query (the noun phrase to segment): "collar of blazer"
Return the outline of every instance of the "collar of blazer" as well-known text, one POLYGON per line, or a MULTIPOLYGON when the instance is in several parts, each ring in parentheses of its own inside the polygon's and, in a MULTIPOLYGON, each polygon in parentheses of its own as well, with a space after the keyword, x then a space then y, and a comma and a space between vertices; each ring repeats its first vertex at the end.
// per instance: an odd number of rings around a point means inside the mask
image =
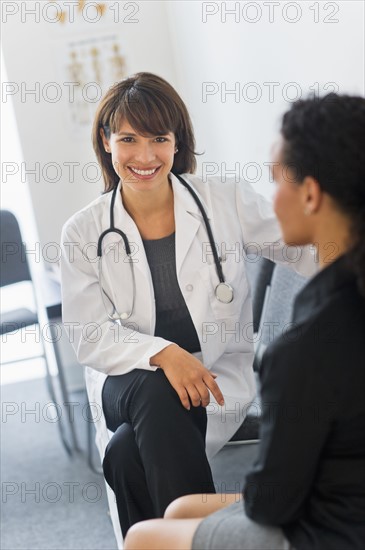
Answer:
MULTIPOLYGON (((335 295, 342 292, 343 303, 348 303, 348 293, 359 294, 356 285, 356 275, 350 268, 348 254, 344 254, 322 269, 313 277, 309 281, 303 288, 296 297, 293 308, 292 321, 297 324, 306 322, 311 318, 316 316, 321 309, 325 309, 330 301, 333 300, 335 295)), ((338 321, 334 320, 328 324, 341 323, 341 314, 338 321)), ((323 338, 327 337, 329 332, 325 333, 323 327, 323 338)), ((363 303, 359 295, 359 304, 363 303)))
MULTIPOLYGON (((184 187, 174 175, 170 173, 174 196, 174 204, 176 243, 176 266, 178 274, 196 234, 201 225, 205 228, 203 217, 198 206, 188 190, 184 187)), ((115 227, 125 233, 131 245, 136 245, 136 251, 141 250, 144 256, 144 249, 141 237, 137 227, 133 220, 124 208, 120 191, 121 187, 121 182, 119 182, 117 194, 114 209, 114 221, 115 227)), ((107 234, 103 240, 103 255, 108 255, 123 238, 117 233, 113 232, 107 234)), ((110 226, 110 205, 112 193, 110 193, 104 196, 106 200, 103 204, 102 225, 102 232, 110 226)), ((188 178, 183 176, 194 189, 202 203, 209 220, 211 217, 210 209, 201 195, 195 187, 190 182, 188 178)))

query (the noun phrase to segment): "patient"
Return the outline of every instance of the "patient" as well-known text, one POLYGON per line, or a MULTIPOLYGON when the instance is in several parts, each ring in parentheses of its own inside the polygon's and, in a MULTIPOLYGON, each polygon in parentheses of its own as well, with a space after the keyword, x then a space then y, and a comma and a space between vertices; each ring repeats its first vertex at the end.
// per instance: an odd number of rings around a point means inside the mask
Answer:
POLYGON ((260 376, 263 413, 258 457, 246 479, 243 495, 193 495, 177 499, 166 509, 165 518, 138 523, 129 530, 125 544, 125 549, 240 549, 353 550, 365 548, 365 402, 364 398, 365 378, 365 98, 330 94, 320 99, 316 98, 295 102, 283 118, 280 144, 276 151, 273 173, 276 183, 275 208, 286 243, 301 245, 312 243, 321 269, 299 294, 295 302, 292 329, 273 342, 264 355, 260 376))

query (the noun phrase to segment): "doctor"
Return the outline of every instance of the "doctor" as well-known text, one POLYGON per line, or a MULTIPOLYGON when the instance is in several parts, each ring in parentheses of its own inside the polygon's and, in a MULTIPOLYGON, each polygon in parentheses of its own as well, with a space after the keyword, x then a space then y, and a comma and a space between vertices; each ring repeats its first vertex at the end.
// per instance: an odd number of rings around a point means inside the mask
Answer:
POLYGON ((244 256, 249 248, 273 260, 288 263, 310 275, 314 270, 314 262, 283 245, 271 205, 244 182, 222 182, 216 177, 205 183, 195 176, 194 136, 189 116, 183 101, 166 81, 150 73, 139 73, 113 86, 102 99, 95 117, 92 142, 105 179, 105 193, 72 217, 64 226, 62 237, 62 266, 63 318, 80 363, 85 365, 90 403, 101 404, 103 413, 98 419, 97 443, 102 456, 105 477, 116 496, 120 524, 124 536, 131 525, 143 519, 161 517, 170 501, 184 494, 215 492, 208 459, 230 439, 244 419, 246 409, 256 392, 252 367, 253 353, 251 301, 244 265, 244 256), (109 442, 107 428, 115 433, 109 442))

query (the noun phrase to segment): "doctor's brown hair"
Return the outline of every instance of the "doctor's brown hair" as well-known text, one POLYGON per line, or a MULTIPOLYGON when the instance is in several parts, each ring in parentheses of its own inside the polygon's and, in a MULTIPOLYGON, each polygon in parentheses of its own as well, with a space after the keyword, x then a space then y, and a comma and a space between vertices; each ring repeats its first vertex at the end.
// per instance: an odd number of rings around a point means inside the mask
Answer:
POLYGON ((111 191, 118 183, 120 179, 113 167, 110 153, 106 152, 102 141, 101 130, 103 130, 106 138, 109 139, 111 134, 118 131, 123 121, 127 121, 138 134, 145 135, 163 135, 169 132, 174 133, 178 150, 174 157, 174 163, 172 169, 173 173, 194 173, 196 169, 195 148, 195 140, 191 121, 185 104, 171 85, 159 76, 146 72, 140 72, 117 83, 111 87, 101 100, 96 113, 92 133, 93 147, 102 170, 105 187, 104 192, 111 191))

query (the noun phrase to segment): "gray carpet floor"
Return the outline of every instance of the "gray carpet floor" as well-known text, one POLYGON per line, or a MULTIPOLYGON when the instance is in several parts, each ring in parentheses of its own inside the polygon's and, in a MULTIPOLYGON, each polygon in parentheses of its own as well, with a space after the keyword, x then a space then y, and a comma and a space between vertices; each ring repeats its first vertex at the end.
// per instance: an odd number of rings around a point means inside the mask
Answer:
MULTIPOLYGON (((114 550, 116 546, 107 506, 105 485, 102 476, 91 471, 87 465, 85 451, 70 459, 62 446, 57 426, 52 420, 51 411, 46 404, 50 403, 44 379, 1 386, 2 411, 1 430, 1 473, 2 493, 0 546, 2 550, 114 550)), ((233 492, 242 490, 245 473, 254 456, 255 446, 225 447, 212 461, 212 470, 218 492, 233 492)), ((76 409, 76 428, 81 447, 86 449, 86 425, 81 413, 86 398, 81 392, 72 395, 72 401, 77 401, 81 404, 76 409)))
MULTIPOLYGON (((116 546, 107 506, 105 485, 102 476, 94 473, 88 468, 84 454, 79 453, 73 458, 69 458, 62 445, 56 424, 52 420, 51 409, 46 405, 50 402, 44 380, 40 379, 3 386, 1 390, 2 406, 1 437, 1 472, 2 494, 1 517, 1 550, 49 550, 53 549, 114 550, 116 546)), ((81 414, 77 420, 77 429, 81 444, 85 449, 86 427, 81 414)), ((72 395, 72 401, 83 401, 84 397, 81 393, 72 395)), ((82 410, 82 405, 76 409, 82 410)))

